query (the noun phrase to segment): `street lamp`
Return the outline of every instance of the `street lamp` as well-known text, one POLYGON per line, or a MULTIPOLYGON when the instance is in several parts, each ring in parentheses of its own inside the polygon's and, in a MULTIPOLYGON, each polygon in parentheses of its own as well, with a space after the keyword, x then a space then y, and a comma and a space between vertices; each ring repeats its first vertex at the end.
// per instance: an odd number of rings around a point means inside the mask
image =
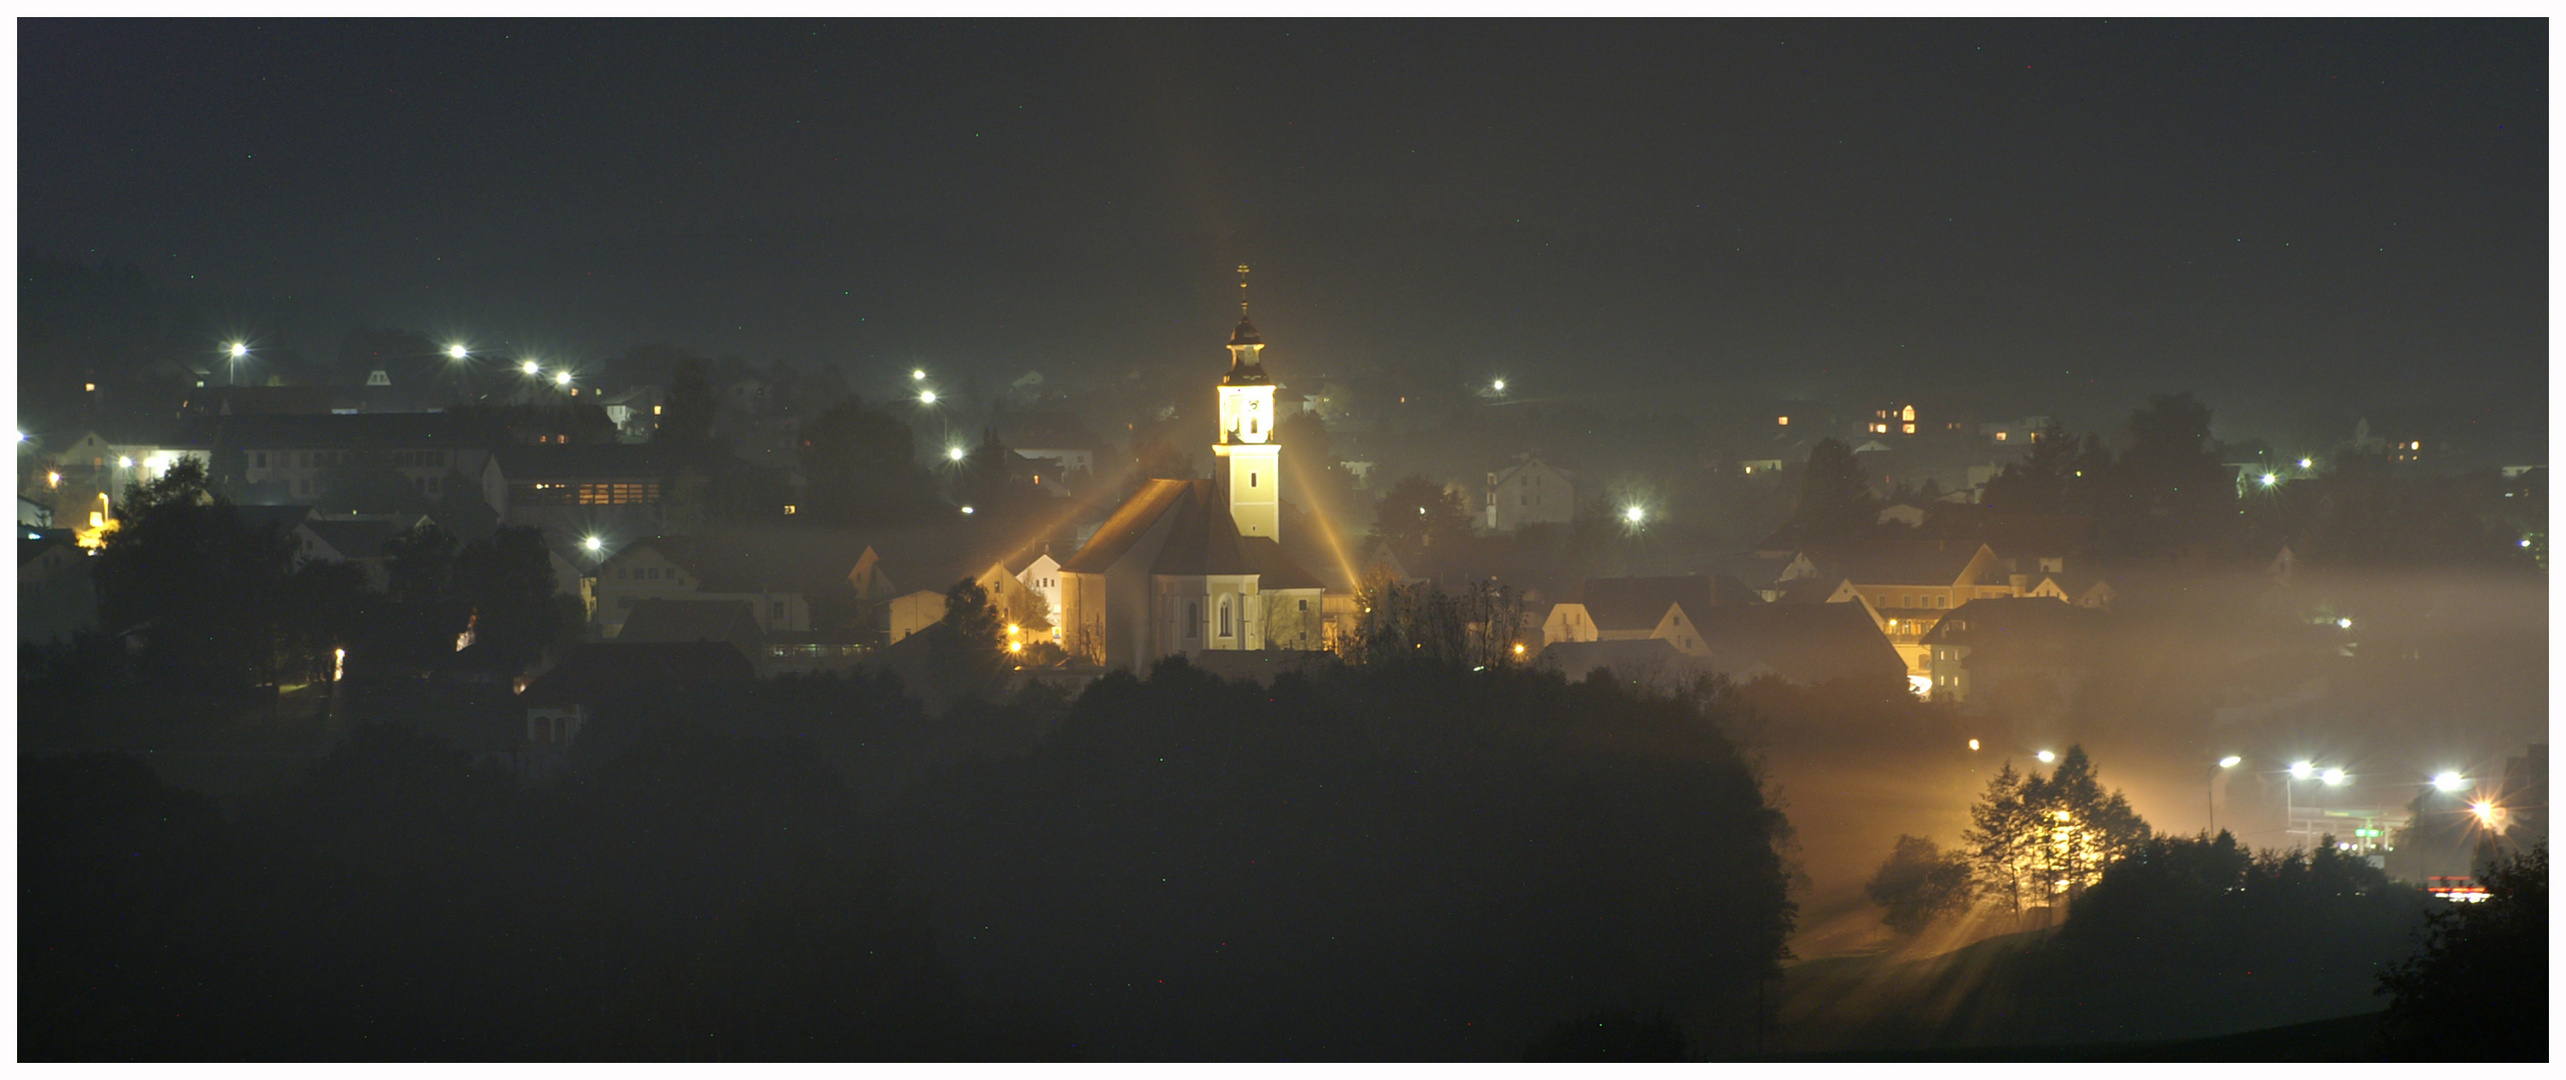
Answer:
POLYGON ((2206 786, 2209 816, 2209 831, 2215 835, 2216 782, 2226 771, 2241 763, 2242 757, 2235 755, 2229 755, 2219 759, 2209 773, 2209 782, 2206 786))
POLYGON ((923 381, 926 376, 926 372, 922 369, 912 369, 911 374, 913 381, 923 381))
POLYGON ((966 451, 961 447, 958 446, 948 447, 947 456, 949 460, 958 463, 964 460, 966 456, 966 451))
POLYGON ((557 373, 554 378, 555 384, 560 387, 567 387, 571 385, 573 378, 572 373, 566 369, 557 373))
POLYGON ((444 354, 452 361, 461 361, 467 359, 469 355, 467 347, 460 343, 449 344, 444 354))
POLYGON ((1506 382, 1502 379, 1496 379, 1492 384, 1493 390, 1499 393, 1503 393, 1506 388, 1506 382))
POLYGON ((2262 487, 2269 488, 2277 485, 2278 478, 2276 474, 2267 472, 2260 476, 2260 483, 2262 487))
POLYGON ((2446 771, 2435 775, 2432 779, 2433 786, 2438 790, 2445 793, 2453 793, 2459 791, 2465 786, 2466 780, 2462 775, 2454 771, 2446 771))
POLYGON ((2046 750, 2040 750, 2035 755, 2036 759, 2045 764, 2052 763, 2056 760, 2056 756, 2052 751, 2046 750))
POLYGON ((530 377, 539 376, 541 368, 538 362, 533 360, 527 360, 520 365, 520 369, 523 374, 530 377))
POLYGON ((919 400, 921 404, 930 405, 936 404, 937 396, 933 390, 922 390, 919 395, 919 400))

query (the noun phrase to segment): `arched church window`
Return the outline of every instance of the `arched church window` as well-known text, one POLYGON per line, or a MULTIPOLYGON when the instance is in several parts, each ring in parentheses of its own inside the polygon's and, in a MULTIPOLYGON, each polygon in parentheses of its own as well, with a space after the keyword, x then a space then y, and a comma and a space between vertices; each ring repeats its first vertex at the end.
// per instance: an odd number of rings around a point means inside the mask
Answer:
POLYGON ((1233 618, 1232 601, 1230 597, 1224 596, 1219 599, 1218 608, 1219 625, 1218 630, 1218 636, 1223 637, 1233 636, 1233 618))

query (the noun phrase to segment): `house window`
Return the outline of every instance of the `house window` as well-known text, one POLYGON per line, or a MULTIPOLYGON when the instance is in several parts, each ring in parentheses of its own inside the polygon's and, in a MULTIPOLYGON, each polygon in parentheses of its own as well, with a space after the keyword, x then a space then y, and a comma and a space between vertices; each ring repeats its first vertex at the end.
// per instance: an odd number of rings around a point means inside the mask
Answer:
POLYGON ((1306 598, 1298 600, 1298 609, 1303 612, 1308 611, 1308 602, 1306 598))
POLYGON ((1249 475, 1250 481, 1250 485, 1252 489, 1258 487, 1257 474, 1252 470, 1249 475))
POLYGON ((772 604, 772 620, 779 623, 786 619, 786 601, 776 599, 772 604))
POLYGON ((1186 607, 1186 621, 1184 636, 1189 639, 1200 636, 1200 618, 1199 601, 1188 600, 1186 607))
POLYGON ((267 456, 265 452, 259 452, 254 455, 254 463, 259 467, 264 468, 267 464, 267 456))

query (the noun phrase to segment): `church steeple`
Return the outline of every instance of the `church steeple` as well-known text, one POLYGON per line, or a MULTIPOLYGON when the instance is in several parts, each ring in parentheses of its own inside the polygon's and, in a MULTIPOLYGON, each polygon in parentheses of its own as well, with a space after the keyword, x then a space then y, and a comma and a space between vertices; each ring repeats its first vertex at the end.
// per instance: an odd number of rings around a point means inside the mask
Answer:
POLYGON ((1257 385, 1271 382, 1262 370, 1259 354, 1263 345, 1256 329, 1249 319, 1246 293, 1248 266, 1242 264, 1239 268, 1241 318, 1233 330, 1228 343, 1232 356, 1229 372, 1223 378, 1222 385, 1257 385))
POLYGON ((1224 478, 1231 514, 1242 536, 1277 537, 1279 488, 1279 446, 1271 441, 1274 413, 1275 386, 1261 367, 1262 340, 1247 316, 1246 284, 1247 266, 1240 265, 1241 317, 1230 338, 1231 365, 1218 386, 1220 426, 1213 452, 1228 462, 1224 478))

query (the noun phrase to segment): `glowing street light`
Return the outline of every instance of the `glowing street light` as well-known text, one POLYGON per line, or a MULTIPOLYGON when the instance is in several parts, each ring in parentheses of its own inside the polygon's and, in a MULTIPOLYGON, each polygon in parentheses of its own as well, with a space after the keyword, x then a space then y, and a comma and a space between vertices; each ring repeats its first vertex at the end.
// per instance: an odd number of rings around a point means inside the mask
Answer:
POLYGON ((1506 382, 1502 379, 1498 379, 1493 382, 1492 387, 1494 391, 1501 393, 1505 391, 1506 387, 1506 382))
POLYGON ((24 443, 29 441, 29 435, 22 430, 17 432, 17 442, 24 443))
POLYGON ((2305 761, 2300 761, 2292 764, 2289 768, 2289 774, 2295 779, 2305 780, 2315 775, 2315 769, 2311 762, 2305 761))
POLYGON ((971 515, 975 514, 975 508, 970 505, 965 505, 960 507, 960 513, 967 515, 971 515))
POLYGON ((2037 760, 2045 764, 2055 762, 2056 756, 2052 751, 2046 750, 2042 750, 2037 752, 2035 756, 2037 760))
POLYGON ((2433 786, 2438 790, 2447 793, 2457 792, 2465 786, 2466 780, 2462 775, 2454 771, 2445 771, 2436 775, 2432 779, 2433 786))
POLYGON ((2322 775, 2323 782, 2329 786, 2339 786, 2346 782, 2348 778, 2344 771, 2338 768, 2333 768, 2325 771, 2322 775))
POLYGON ((937 400, 937 396, 935 392, 931 390, 922 390, 919 395, 919 400, 921 404, 931 405, 935 404, 937 400))
POLYGON ((2242 757, 2235 755, 2229 755, 2217 760, 2215 768, 2210 770, 2208 782, 2205 786, 2209 813, 2209 830, 2215 833, 2216 782, 2225 771, 2241 763, 2242 757))
POLYGON ((949 460, 957 463, 963 461, 966 456, 966 452, 961 446, 948 447, 947 456, 949 460))
POLYGON ((1625 508, 1624 515, 1626 522, 1635 525, 1643 523, 1646 515, 1643 508, 1636 506, 1625 508))
POLYGON ((527 360, 520 365, 520 369, 523 374, 530 377, 540 375, 540 364, 533 360, 527 360))
POLYGON ((926 372, 922 369, 912 369, 911 374, 913 381, 923 381, 926 377, 926 372))
POLYGON ((1981 745, 1980 740, 1973 738, 1968 741, 1969 749, 1974 752, 1981 750, 1981 745))
POLYGON ((229 344, 226 351, 229 357, 234 360, 239 360, 247 357, 250 351, 246 344, 238 341, 229 344))
POLYGON ((572 373, 567 370, 557 372, 554 378, 555 385, 562 387, 567 387, 571 385, 573 378, 572 373))
POLYGON ((2353 620, 2348 617, 2344 617, 2337 620, 2337 624, 2338 628, 2347 630, 2352 628, 2353 624, 2353 620))
POLYGON ((2473 803, 2469 809, 2482 826, 2490 829, 2495 828, 2500 809, 2490 802, 2481 800, 2473 803))
POLYGON ((2298 461, 2298 467, 2303 470, 2311 468, 2313 463, 2311 458, 2301 457, 2298 461))
POLYGON ((603 542, 601 537, 591 535, 584 538, 581 542, 582 549, 592 554, 602 552, 603 542))
POLYGON ((2262 487, 2269 488, 2275 486, 2278 481, 2277 475, 2272 473, 2262 473, 2259 479, 2262 487))
POLYGON ((467 347, 459 342, 448 346, 445 351, 445 355, 451 360, 460 361, 467 359, 469 355, 467 347))

